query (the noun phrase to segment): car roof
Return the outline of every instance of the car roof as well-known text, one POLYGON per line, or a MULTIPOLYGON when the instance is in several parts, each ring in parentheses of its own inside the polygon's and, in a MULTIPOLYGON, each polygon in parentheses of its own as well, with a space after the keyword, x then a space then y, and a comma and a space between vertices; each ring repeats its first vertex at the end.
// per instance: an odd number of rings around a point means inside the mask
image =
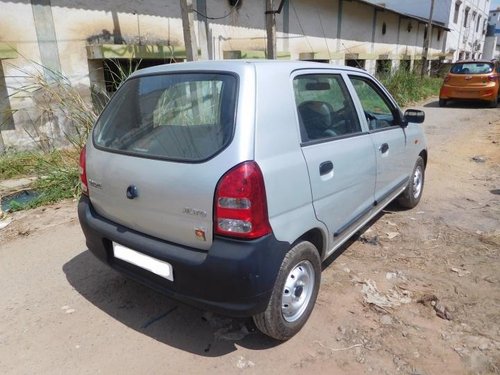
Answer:
POLYGON ((326 63, 303 61, 293 61, 268 60, 264 59, 258 60, 239 59, 237 60, 208 60, 192 62, 186 62, 160 65, 139 70, 133 73, 131 77, 161 73, 180 71, 193 71, 202 70, 211 71, 218 70, 225 71, 240 70, 242 67, 252 65, 261 68, 267 67, 281 71, 291 71, 303 69, 339 69, 344 71, 359 72, 367 73, 365 70, 357 68, 340 65, 334 65, 326 63))

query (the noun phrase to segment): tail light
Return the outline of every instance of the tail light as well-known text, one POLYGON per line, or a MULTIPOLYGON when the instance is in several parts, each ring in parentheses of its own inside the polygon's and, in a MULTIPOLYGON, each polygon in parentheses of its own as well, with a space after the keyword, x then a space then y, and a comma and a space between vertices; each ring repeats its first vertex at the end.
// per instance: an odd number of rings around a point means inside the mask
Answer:
POLYGON ((88 195, 88 186, 86 170, 86 147, 85 145, 81 151, 79 161, 79 169, 81 185, 82 192, 84 195, 88 195))
POLYGON ((497 78, 495 75, 492 75, 488 76, 488 81, 493 82, 494 82, 498 79, 497 78))
POLYGON ((450 76, 448 74, 446 77, 445 75, 444 82, 445 83, 446 83, 450 80, 450 76))
POLYGON ((268 220, 267 203, 264 182, 262 173, 256 162, 248 161, 238 165, 226 173, 220 180, 216 188, 215 197, 214 221, 215 233, 221 235, 246 239, 253 239, 261 237, 271 232, 271 228, 268 220))

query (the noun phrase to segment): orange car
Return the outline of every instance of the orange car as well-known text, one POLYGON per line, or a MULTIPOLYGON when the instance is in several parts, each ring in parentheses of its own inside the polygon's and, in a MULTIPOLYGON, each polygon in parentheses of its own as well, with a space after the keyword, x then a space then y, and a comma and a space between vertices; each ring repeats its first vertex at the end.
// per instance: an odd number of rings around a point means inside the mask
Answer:
POLYGON ((487 102, 493 108, 497 107, 499 97, 500 75, 500 66, 498 62, 490 61, 458 61, 452 65, 450 71, 445 78, 440 91, 439 100, 439 106, 442 107, 446 105, 448 101, 455 100, 478 100, 487 102))

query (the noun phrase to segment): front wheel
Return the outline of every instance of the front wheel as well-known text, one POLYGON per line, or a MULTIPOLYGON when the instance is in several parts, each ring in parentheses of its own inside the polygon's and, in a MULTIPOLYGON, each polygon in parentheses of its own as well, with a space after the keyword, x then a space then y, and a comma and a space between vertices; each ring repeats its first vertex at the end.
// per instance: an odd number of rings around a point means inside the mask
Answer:
POLYGON ((414 169, 407 186, 403 193, 399 196, 398 201, 399 205, 406 208, 414 208, 419 202, 422 195, 424 185, 425 175, 425 167, 424 160, 419 156, 416 161, 414 169))
POLYGON ((297 244, 286 254, 279 271, 269 303, 265 311, 253 317, 254 322, 259 330, 263 333, 278 340, 287 340, 296 334, 303 326, 309 318, 315 303, 319 289, 321 273, 321 264, 318 251, 314 245, 306 241, 297 244))

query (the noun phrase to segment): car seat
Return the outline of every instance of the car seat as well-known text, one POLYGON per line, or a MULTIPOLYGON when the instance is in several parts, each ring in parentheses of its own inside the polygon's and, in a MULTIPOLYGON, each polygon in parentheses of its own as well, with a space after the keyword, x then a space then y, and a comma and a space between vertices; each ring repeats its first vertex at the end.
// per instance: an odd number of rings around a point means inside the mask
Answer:
POLYGON ((300 104, 298 107, 299 114, 302 121, 302 124, 306 132, 308 139, 312 140, 334 136, 337 134, 330 128, 332 124, 332 116, 333 110, 332 106, 328 103, 320 101, 307 101, 300 104))

